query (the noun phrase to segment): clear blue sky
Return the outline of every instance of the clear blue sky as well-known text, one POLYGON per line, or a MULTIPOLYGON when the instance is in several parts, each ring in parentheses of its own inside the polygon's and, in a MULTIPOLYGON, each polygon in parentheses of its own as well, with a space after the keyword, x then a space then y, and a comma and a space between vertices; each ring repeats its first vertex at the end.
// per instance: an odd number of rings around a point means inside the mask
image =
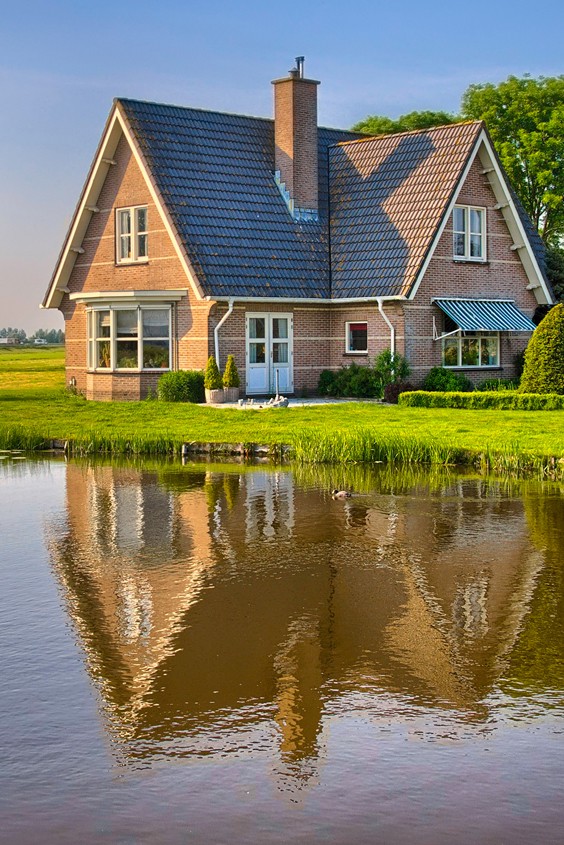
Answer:
POLYGON ((287 73, 296 55, 306 55, 306 75, 322 81, 319 92, 320 123, 345 128, 368 114, 398 115, 415 109, 458 111, 461 94, 471 82, 502 81, 510 74, 557 75, 564 73, 564 7, 561 0, 545 0, 543 4, 512 0, 472 0, 466 3, 344 0, 305 0, 275 4, 245 0, 174 0, 64 1, 0 1, 0 180, 2 195, 0 237, 0 326, 22 326, 29 333, 40 327, 63 327, 59 312, 38 310, 113 98, 125 96, 270 117, 272 102, 270 80, 287 73))

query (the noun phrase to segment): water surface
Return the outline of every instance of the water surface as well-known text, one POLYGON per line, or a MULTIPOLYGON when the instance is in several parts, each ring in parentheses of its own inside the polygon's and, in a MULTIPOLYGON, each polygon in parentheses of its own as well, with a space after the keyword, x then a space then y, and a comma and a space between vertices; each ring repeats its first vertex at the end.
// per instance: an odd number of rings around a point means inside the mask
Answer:
POLYGON ((1 644, 0 708, 2 836, 9 843, 285 843, 289 842, 476 843, 561 843, 564 839, 564 569, 564 496, 560 486, 385 469, 317 470, 155 463, 96 464, 43 460, 0 454, 1 644), (328 490, 346 484, 356 489, 352 499, 333 502, 328 490))

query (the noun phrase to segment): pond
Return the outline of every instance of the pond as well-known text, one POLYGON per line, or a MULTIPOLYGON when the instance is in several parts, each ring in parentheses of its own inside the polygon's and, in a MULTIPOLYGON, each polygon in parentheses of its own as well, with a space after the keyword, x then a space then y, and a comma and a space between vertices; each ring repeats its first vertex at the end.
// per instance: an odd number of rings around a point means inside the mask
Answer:
POLYGON ((562 843, 564 809, 564 486, 448 473, 376 468, 309 468, 143 462, 93 463, 0 454, 1 628, 0 719, 2 832, 9 843, 399 843, 562 843), (332 487, 353 488, 352 498, 333 500, 332 487))

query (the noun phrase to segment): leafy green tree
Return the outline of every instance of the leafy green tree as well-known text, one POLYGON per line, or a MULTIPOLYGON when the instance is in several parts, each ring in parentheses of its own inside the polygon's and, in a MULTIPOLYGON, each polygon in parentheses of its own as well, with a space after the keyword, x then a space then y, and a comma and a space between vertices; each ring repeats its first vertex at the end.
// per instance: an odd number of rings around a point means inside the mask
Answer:
POLYGON ((551 309, 537 327, 532 336, 526 349, 524 367, 519 390, 526 393, 549 393, 564 394, 564 303, 560 303, 551 309))
POLYGON ((546 272, 552 286, 555 296, 558 301, 564 301, 564 251, 560 248, 556 246, 548 246, 546 256, 546 272))
POLYGON ((401 116, 395 120, 388 117, 376 115, 369 116, 360 121, 352 127, 353 131, 361 132, 371 135, 391 134, 423 129, 455 123, 460 118, 444 111, 415 111, 401 116))
POLYGON ((484 120, 505 169, 522 203, 546 244, 556 244, 564 235, 564 76, 532 78, 527 75, 521 78, 513 76, 498 84, 488 83, 471 85, 462 96, 462 112, 465 118, 484 120))

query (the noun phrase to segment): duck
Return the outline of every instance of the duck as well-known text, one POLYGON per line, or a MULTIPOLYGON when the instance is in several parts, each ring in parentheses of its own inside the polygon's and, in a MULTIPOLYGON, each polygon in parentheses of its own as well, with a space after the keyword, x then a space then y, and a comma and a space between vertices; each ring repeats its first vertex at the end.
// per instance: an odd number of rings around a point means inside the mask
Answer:
POLYGON ((333 499, 344 499, 349 498, 353 495, 348 491, 335 489, 331 491, 331 494, 333 499))

